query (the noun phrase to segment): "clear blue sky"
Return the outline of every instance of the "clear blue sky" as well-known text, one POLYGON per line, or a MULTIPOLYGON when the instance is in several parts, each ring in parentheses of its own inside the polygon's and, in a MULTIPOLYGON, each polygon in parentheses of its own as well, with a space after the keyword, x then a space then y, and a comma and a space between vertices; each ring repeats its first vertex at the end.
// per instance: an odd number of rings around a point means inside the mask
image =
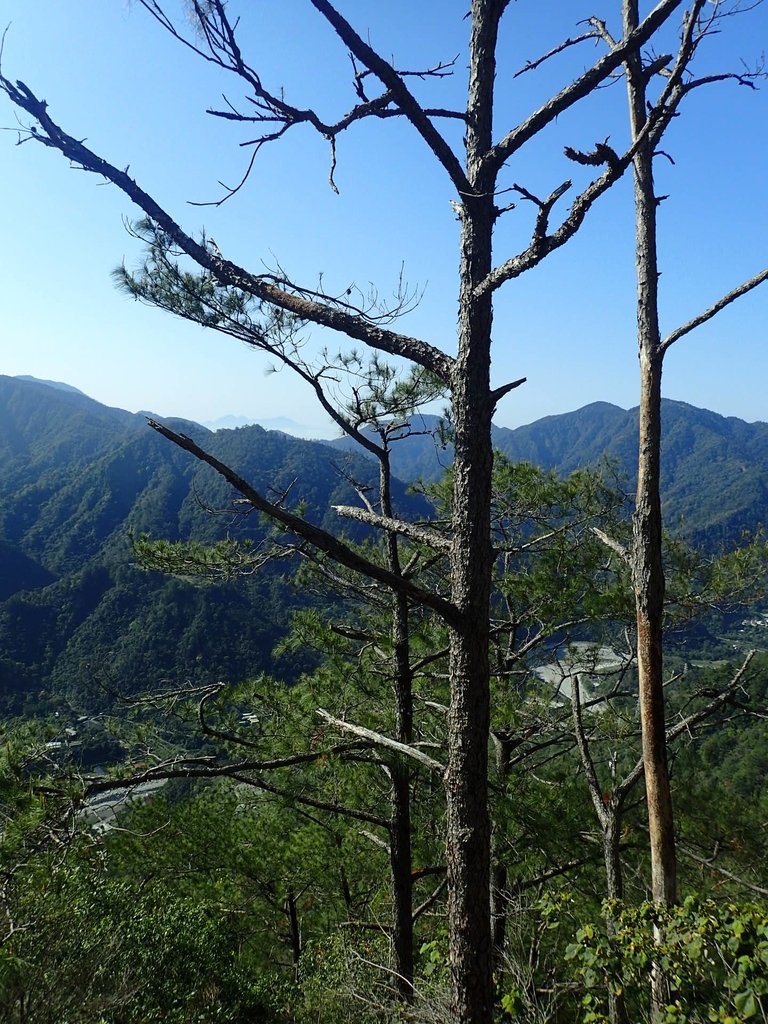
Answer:
MULTIPOLYGON (((362 124, 338 140, 337 197, 328 186, 329 149, 310 129, 297 128, 261 153, 247 188, 220 209, 186 205, 220 197, 219 180, 234 184, 246 166, 248 130, 209 118, 204 108, 242 99, 237 84, 179 47, 137 6, 122 0, 0 0, 0 24, 9 24, 2 69, 47 100, 55 121, 134 177, 192 231, 205 227, 225 255, 254 269, 279 263, 300 281, 314 283, 320 273, 329 290, 374 282, 384 295, 394 290, 402 264, 407 281, 424 292, 421 304, 399 327, 452 351, 455 333, 458 226, 450 210, 450 183, 408 126, 392 121, 362 124)), ((285 373, 270 377, 265 359, 237 343, 134 303, 115 290, 108 275, 118 262, 136 263, 141 253, 121 222, 139 214, 115 188, 68 166, 59 154, 32 143, 15 147, 16 111, 0 103, 0 156, 0 234, 4 255, 0 287, 0 372, 62 380, 111 405, 207 421, 229 413, 261 418, 287 415, 303 423, 323 423, 309 395, 285 373)), ((527 277, 506 286, 496 305, 494 383, 527 375, 528 383, 503 400, 496 421, 510 427, 601 399, 632 407, 637 396, 631 213, 626 182, 594 209, 578 238, 527 277)), ((768 83, 756 92, 727 83, 698 91, 669 133, 665 148, 675 162, 659 161, 657 186, 671 197, 661 206, 661 280, 665 329, 672 329, 768 262, 768 83)), ((768 419, 768 285, 671 350, 665 376, 665 395, 748 420, 768 419)), ((242 11, 243 47, 269 87, 333 120, 352 105, 350 65, 343 49, 306 0, 231 3, 242 11)), ((514 71, 576 30, 578 20, 599 13, 617 31, 618 0, 516 0, 506 13, 500 53, 496 129, 499 136, 598 55, 591 43, 571 51, 539 72, 513 78, 514 71)), ((417 68, 465 53, 467 0, 339 0, 340 9, 373 44, 403 67, 417 68)), ((505 177, 543 195, 579 170, 561 156, 565 144, 585 149, 609 136, 616 148, 626 139, 625 96, 620 82, 562 118, 505 177)), ((728 22, 703 53, 702 72, 737 69, 768 51, 768 6, 728 22)), ((531 211, 521 204, 498 234, 498 262, 526 245, 531 211)), ((466 62, 460 55, 454 78, 417 87, 428 103, 461 106, 466 62)))

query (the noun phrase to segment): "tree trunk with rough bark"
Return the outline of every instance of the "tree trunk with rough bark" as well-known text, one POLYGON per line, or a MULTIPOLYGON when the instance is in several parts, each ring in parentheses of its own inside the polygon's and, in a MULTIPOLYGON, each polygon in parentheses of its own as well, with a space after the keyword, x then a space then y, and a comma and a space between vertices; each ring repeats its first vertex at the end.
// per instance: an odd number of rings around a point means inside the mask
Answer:
POLYGON ((490 876, 491 835, 488 802, 488 750, 490 723, 489 645, 488 626, 492 560, 489 513, 492 471, 490 368, 492 305, 490 292, 477 296, 475 289, 491 272, 494 213, 494 181, 485 174, 483 160, 491 146, 495 54, 500 5, 494 0, 478 0, 473 4, 466 137, 466 173, 472 193, 462 197, 458 350, 452 385, 452 406, 455 435, 451 567, 451 599, 461 615, 460 625, 450 631, 450 707, 448 717, 448 767, 446 772, 448 900, 453 1019, 464 1024, 486 1024, 491 1020, 493 1005, 490 876))

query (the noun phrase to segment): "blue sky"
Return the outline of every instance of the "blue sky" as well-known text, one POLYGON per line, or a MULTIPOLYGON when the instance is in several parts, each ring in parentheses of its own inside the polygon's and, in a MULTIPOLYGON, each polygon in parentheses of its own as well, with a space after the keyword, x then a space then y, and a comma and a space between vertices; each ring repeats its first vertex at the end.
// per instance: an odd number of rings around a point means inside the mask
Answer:
MULTIPOLYGON (((400 272, 424 297, 399 328, 452 351, 455 335, 458 226, 450 209, 451 186, 409 126, 392 121, 361 124, 338 141, 337 196, 328 188, 328 144, 303 127, 261 152, 247 188, 220 209, 187 204, 221 196, 219 182, 236 183, 248 160, 247 130, 206 116, 205 107, 242 98, 238 85, 178 46, 139 7, 124 0, 0 0, 0 24, 8 25, 2 70, 46 99, 53 118, 112 162, 124 167, 192 232, 204 227, 227 256, 253 269, 281 265, 304 284, 322 278, 329 290, 374 283, 384 296, 395 289, 400 272)), ((123 260, 135 265, 141 254, 122 222, 139 214, 120 193, 36 144, 16 145, 16 113, 7 101, 0 108, 0 232, 5 256, 0 283, 0 372, 64 380, 109 405, 209 421, 229 413, 262 419, 284 415, 318 427, 324 422, 310 395, 285 372, 271 376, 265 359, 239 344, 135 303, 114 290, 109 271, 123 260)), ((526 375, 529 382, 506 398, 496 414, 499 424, 514 426, 602 399, 628 408, 637 402, 631 207, 627 180, 596 206, 578 237, 533 273, 507 285, 499 296, 495 320, 494 384, 526 375)), ((694 93, 669 135, 657 168, 658 192, 670 195, 660 211, 663 323, 668 331, 768 264, 768 82, 757 92, 724 83, 694 93)), ((670 351, 665 369, 665 395, 729 415, 768 421, 768 290, 768 284, 670 351)), ((352 105, 350 65, 343 49, 306 0, 268 0, 237 4, 242 11, 242 45, 268 85, 299 106, 316 106, 331 121, 352 105)), ((598 13, 617 31, 618 0, 516 0, 505 15, 498 78, 497 135, 506 131, 599 55, 591 42, 518 79, 512 73, 574 31, 579 20, 598 13)), ((459 55, 453 78, 413 87, 432 105, 461 105, 465 84, 466 0, 340 0, 339 7, 364 36, 402 67, 417 68, 459 55)), ((626 138, 625 94, 618 82, 561 119, 508 172, 504 180, 545 195, 567 177, 587 181, 561 154, 564 144, 586 149, 608 137, 617 148, 626 138)), ((768 6, 727 22, 702 54, 701 73, 739 69, 768 50, 768 6)), ((525 246, 532 221, 524 203, 504 220, 496 241, 499 262, 525 246)), ((458 148, 460 132, 445 129, 458 148)))

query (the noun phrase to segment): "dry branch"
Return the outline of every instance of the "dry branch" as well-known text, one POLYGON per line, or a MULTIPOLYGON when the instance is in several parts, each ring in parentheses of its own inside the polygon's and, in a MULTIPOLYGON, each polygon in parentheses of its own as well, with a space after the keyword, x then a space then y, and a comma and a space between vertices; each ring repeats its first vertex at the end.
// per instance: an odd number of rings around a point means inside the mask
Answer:
POLYGON ((446 767, 414 747, 397 741, 375 731, 336 718, 323 709, 318 709, 317 714, 331 725, 343 731, 359 736, 373 744, 392 750, 416 761, 432 771, 442 774, 446 767))

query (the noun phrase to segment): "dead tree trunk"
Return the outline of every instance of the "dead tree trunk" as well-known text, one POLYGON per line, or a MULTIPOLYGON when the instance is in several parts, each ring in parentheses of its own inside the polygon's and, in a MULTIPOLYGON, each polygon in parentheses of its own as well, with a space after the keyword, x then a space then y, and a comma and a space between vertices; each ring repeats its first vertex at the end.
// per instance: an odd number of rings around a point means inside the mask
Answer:
MULTIPOLYGON (((662 523, 660 490, 662 354, 658 304, 657 205, 653 179, 653 142, 646 137, 640 144, 633 162, 636 233, 637 329, 640 370, 638 476, 633 528, 632 571, 636 605, 639 702, 650 843, 652 894, 655 903, 667 907, 676 901, 676 858, 673 810, 668 768, 663 681, 663 625, 665 582, 662 554, 662 523)), ((647 77, 639 50, 633 52, 625 62, 632 138, 634 142, 640 136, 648 116, 646 101, 647 77)), ((660 1021, 670 997, 669 981, 656 963, 651 974, 652 1020, 660 1021)), ((639 20, 637 0, 624 0, 624 35, 634 30, 639 20)))
MULTIPOLYGON (((639 447, 637 492, 633 526, 632 570, 636 602, 639 693, 651 850, 652 889, 654 901, 667 906, 676 900, 676 873, 674 827, 667 760, 663 684, 663 618, 665 583, 662 556, 662 526, 660 486, 662 352, 658 310, 657 203, 653 180, 653 142, 647 135, 639 145, 633 163, 636 230, 637 336, 640 365, 639 447)), ((647 118, 646 94, 647 76, 638 50, 633 51, 625 63, 633 143, 642 134, 647 118)), ((636 29, 639 19, 637 0, 624 0, 624 37, 636 29)))

